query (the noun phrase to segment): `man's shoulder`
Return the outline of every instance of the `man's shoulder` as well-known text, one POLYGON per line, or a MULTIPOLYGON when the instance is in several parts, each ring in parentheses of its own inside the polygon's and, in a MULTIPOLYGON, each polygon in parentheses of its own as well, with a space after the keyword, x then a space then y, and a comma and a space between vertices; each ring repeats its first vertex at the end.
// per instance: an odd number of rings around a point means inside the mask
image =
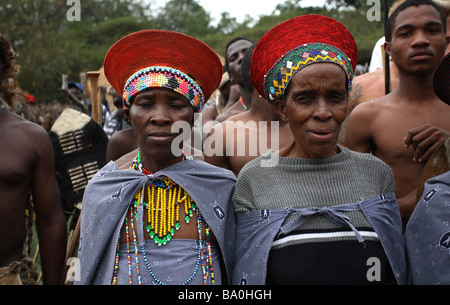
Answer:
POLYGON ((363 103, 358 104, 353 110, 352 113, 363 114, 367 114, 372 115, 381 111, 386 110, 386 105, 387 107, 392 99, 393 98, 388 95, 380 97, 379 97, 363 103))
POLYGON ((213 126, 212 129, 215 132, 219 132, 223 133, 230 132, 243 127, 248 128, 252 127, 253 126, 255 122, 250 115, 246 112, 242 112, 236 114, 221 122, 213 126))
POLYGON ((33 122, 27 120, 13 113, 9 113, 8 126, 7 127, 3 126, 3 128, 8 128, 9 132, 14 133, 19 133, 29 138, 32 143, 39 142, 45 139, 49 139, 49 135, 45 129, 39 125, 33 122))
POLYGON ((354 84, 358 84, 367 85, 373 84, 374 81, 377 81, 384 77, 382 69, 378 69, 372 72, 363 74, 354 78, 354 84))

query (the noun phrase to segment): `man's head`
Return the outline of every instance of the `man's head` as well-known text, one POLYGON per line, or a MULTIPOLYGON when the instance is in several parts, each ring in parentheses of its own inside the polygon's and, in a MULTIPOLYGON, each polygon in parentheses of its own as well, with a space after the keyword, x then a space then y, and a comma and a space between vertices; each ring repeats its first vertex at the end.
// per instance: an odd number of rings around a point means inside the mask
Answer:
POLYGON ((437 64, 444 54, 446 43, 445 33, 446 29, 446 19, 444 14, 440 8, 432 1, 424 0, 407 0, 399 5, 389 18, 387 28, 385 48, 387 52, 392 58, 399 70, 414 75, 427 75, 433 72, 437 64))
POLYGON ((17 56, 12 48, 11 44, 4 35, 0 34, 0 83, 5 79, 10 78, 14 78, 16 75, 19 69, 18 65, 16 65, 15 59, 17 56))
POLYGON ((68 87, 68 89, 71 95, 75 97, 79 100, 83 100, 83 89, 81 83, 77 83, 72 81, 69 81, 67 85, 68 87))
POLYGON ((254 44, 249 48, 247 49, 244 55, 241 66, 241 76, 242 82, 244 86, 248 91, 248 92, 252 92, 254 88, 251 78, 251 60, 254 49, 256 46, 256 44, 254 44))
POLYGON ((248 39, 244 37, 236 37, 228 42, 225 52, 225 67, 226 71, 228 71, 231 81, 239 85, 243 85, 240 74, 242 59, 244 55, 246 50, 252 45, 252 42, 248 39))
POLYGON ((0 93, 2 97, 11 108, 16 109, 15 102, 15 97, 21 90, 17 83, 18 82, 6 82, 3 80, 11 79, 15 79, 19 71, 20 66, 16 62, 17 55, 13 49, 11 44, 4 35, 0 34, 0 93))
POLYGON ((440 6, 433 1, 429 0, 407 0, 396 4, 395 8, 390 10, 390 14, 386 26, 386 38, 385 36, 387 42, 391 42, 392 38, 394 24, 396 20, 399 13, 411 7, 417 7, 423 5, 429 5, 435 8, 439 14, 441 18, 442 23, 444 27, 444 33, 446 33, 446 16, 440 6))

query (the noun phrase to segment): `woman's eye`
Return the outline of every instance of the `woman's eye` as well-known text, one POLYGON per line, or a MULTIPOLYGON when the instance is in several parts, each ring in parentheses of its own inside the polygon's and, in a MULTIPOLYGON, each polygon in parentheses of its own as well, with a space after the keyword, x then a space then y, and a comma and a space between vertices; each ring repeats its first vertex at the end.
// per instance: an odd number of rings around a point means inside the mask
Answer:
POLYGON ((185 107, 185 105, 181 104, 173 103, 175 104, 171 104, 170 107, 173 109, 180 109, 185 107))
POLYGON ((345 101, 345 98, 343 96, 338 95, 330 97, 330 100, 335 103, 341 103, 345 101))
POLYGON ((300 103, 305 103, 311 100, 311 97, 310 97, 306 95, 298 95, 293 98, 294 101, 300 103))

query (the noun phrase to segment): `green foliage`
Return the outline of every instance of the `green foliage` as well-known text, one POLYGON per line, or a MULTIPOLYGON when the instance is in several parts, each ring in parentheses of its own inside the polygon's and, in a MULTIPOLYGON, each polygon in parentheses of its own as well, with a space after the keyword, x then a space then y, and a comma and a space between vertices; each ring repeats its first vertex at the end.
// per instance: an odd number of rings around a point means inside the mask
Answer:
POLYGON ((300 7, 302 0, 288 0, 277 5, 274 11, 255 20, 248 16, 241 22, 237 22, 236 18, 225 12, 221 14, 221 19, 213 26, 210 14, 195 0, 171 0, 158 10, 153 10, 148 1, 132 0, 79 0, 81 8, 81 21, 69 21, 66 15, 71 6, 63 0, 1 0, 0 5, 0 30, 12 43, 15 50, 20 55, 18 61, 21 66, 21 72, 18 79, 22 88, 34 94, 40 102, 48 102, 57 99, 65 99, 59 92, 61 74, 68 74, 70 79, 78 80, 80 72, 100 69, 102 65, 105 54, 113 43, 127 34, 144 29, 156 28, 177 31, 193 36, 207 43, 219 54, 223 56, 227 42, 235 36, 244 36, 256 42, 272 27, 292 17, 305 14, 321 14, 335 18, 347 26, 356 39, 359 51, 359 63, 369 62, 374 43, 383 35, 383 21, 369 22, 365 14, 369 8, 365 1, 351 0, 328 0, 324 7, 300 7))

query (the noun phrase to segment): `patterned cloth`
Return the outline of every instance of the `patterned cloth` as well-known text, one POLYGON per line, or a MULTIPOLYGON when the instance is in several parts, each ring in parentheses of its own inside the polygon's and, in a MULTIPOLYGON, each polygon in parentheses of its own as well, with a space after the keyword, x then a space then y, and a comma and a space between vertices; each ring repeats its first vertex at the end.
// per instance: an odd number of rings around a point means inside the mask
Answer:
MULTIPOLYGON (((234 190, 235 176, 231 171, 219 168, 198 160, 185 160, 148 176, 134 170, 119 170, 115 163, 111 161, 95 175, 88 185, 84 195, 81 216, 81 225, 79 249, 80 271, 80 278, 76 280, 75 284, 111 284, 112 282, 118 237, 132 200, 137 192, 145 186, 156 180, 168 177, 187 191, 194 200, 204 219, 209 225, 215 237, 223 259, 226 270, 221 271, 227 273, 229 281, 231 280, 232 257, 234 252, 235 226, 234 209, 231 201, 231 197, 234 190)), ((139 247, 145 243, 143 226, 138 226, 136 231, 139 247)), ((171 259, 168 263, 177 268, 178 260, 171 259)), ((191 274, 179 274, 180 279, 186 280, 191 274)), ((194 270, 195 265, 190 264, 186 266, 190 270, 194 270)), ((163 246, 156 250, 163 252, 167 249, 163 246)), ((138 213, 137 218, 142 220, 142 213, 138 213)), ((146 253, 152 262, 152 253, 146 253)), ((141 269, 146 268, 142 259, 141 269)), ((139 208, 140 212, 145 209, 139 208)))
POLYGON ((450 285, 450 171, 427 180, 425 184, 423 194, 416 206, 408 222, 404 235, 409 266, 409 278, 410 284, 420 284, 427 285, 441 284, 450 285))
POLYGON ((343 211, 361 210, 377 234, 386 253, 398 284, 407 284, 404 245, 401 233, 401 221, 394 193, 386 194, 360 203, 348 204, 319 209, 315 208, 272 210, 257 210, 237 213, 236 245, 237 245, 232 284, 251 285, 264 285, 266 280, 268 256, 275 237, 280 231, 286 234, 302 226, 311 215, 321 214, 336 222, 350 227, 359 241, 363 243, 364 239, 353 226, 348 218, 342 215, 343 211), (293 215, 301 215, 292 221, 282 226, 285 219, 293 215))
MULTIPOLYGON (((181 285, 193 274, 192 280, 187 284, 192 285, 203 285, 203 280, 201 266, 197 266, 198 256, 198 241, 190 239, 173 239, 163 248, 159 247, 153 240, 145 240, 145 253, 151 253, 147 257, 153 276, 150 273, 145 263, 140 264, 140 276, 143 285, 157 285, 156 280, 152 277, 154 276, 160 281, 168 285, 181 285)), ((126 245, 121 245, 117 283, 119 285, 129 285, 129 280, 127 254, 126 245)), ((216 285, 221 285, 220 259, 219 250, 213 243, 212 250, 212 259, 214 267, 214 276, 216 285)), ((101 265, 98 271, 99 276, 95 280, 93 284, 102 284, 104 280, 102 274, 108 274, 108 270, 103 270, 107 265, 101 265)), ((138 283, 134 258, 134 249, 132 249, 130 254, 133 259, 131 260, 132 268, 132 283, 138 283)), ((142 250, 138 250, 140 261, 142 261, 142 250)), ((208 277, 207 284, 211 285, 211 277, 208 277)), ((203 250, 206 254, 206 244, 203 250)))

